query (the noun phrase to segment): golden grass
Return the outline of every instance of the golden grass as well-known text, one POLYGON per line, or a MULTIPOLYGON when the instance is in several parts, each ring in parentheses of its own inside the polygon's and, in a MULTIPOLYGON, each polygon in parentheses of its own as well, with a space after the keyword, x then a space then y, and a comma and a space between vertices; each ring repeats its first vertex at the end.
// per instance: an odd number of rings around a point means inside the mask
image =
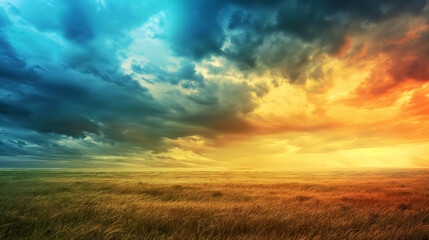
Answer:
POLYGON ((429 172, 425 170, 396 170, 344 172, 214 172, 98 172, 62 170, 2 170, 0 174, 0 239, 420 239, 429 239, 429 172))

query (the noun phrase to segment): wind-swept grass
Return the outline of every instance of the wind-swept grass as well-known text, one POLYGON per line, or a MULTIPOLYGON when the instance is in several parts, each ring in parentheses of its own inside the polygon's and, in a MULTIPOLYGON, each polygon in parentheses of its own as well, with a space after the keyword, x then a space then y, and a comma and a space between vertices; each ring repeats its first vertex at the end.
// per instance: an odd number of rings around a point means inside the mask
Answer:
POLYGON ((420 239, 429 239, 429 172, 424 170, 410 170, 351 172, 173 172, 99 172, 60 170, 2 170, 0 174, 0 239, 420 239))

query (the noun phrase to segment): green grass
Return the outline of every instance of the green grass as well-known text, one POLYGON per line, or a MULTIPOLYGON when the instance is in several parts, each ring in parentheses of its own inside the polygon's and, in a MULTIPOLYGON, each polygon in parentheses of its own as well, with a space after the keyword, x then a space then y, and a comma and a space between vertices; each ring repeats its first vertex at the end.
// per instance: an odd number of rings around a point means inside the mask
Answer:
POLYGON ((61 170, 0 170, 0 239, 420 239, 429 239, 429 172, 425 170, 395 170, 347 172, 196 172, 171 171, 147 172, 100 172, 61 170))

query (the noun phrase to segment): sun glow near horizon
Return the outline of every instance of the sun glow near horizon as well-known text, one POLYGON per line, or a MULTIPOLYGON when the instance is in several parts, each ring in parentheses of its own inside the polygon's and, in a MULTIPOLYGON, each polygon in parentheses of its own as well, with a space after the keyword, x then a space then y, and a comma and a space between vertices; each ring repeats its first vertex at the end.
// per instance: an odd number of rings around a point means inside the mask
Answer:
POLYGON ((0 6, 0 153, 0 167, 143 168, 240 168, 265 169, 390 167, 429 167, 429 33, 429 4, 422 0, 403 2, 377 1, 345 2, 337 5, 335 1, 203 1, 188 0, 183 2, 132 1, 126 4, 113 1, 36 2, 27 0, 14 1, 2 0, 0 6), (53 13, 41 16, 40 11, 53 13))

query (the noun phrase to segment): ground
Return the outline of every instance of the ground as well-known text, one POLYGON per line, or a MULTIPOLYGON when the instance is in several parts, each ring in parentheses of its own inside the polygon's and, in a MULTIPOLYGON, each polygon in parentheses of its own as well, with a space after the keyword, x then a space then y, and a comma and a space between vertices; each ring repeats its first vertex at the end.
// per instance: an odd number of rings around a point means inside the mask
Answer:
POLYGON ((221 172, 199 171, 131 171, 50 170, 0 170, 0 239, 420 239, 429 239, 429 170, 419 169, 398 169, 392 170, 263 172, 251 171, 233 171, 221 172))

